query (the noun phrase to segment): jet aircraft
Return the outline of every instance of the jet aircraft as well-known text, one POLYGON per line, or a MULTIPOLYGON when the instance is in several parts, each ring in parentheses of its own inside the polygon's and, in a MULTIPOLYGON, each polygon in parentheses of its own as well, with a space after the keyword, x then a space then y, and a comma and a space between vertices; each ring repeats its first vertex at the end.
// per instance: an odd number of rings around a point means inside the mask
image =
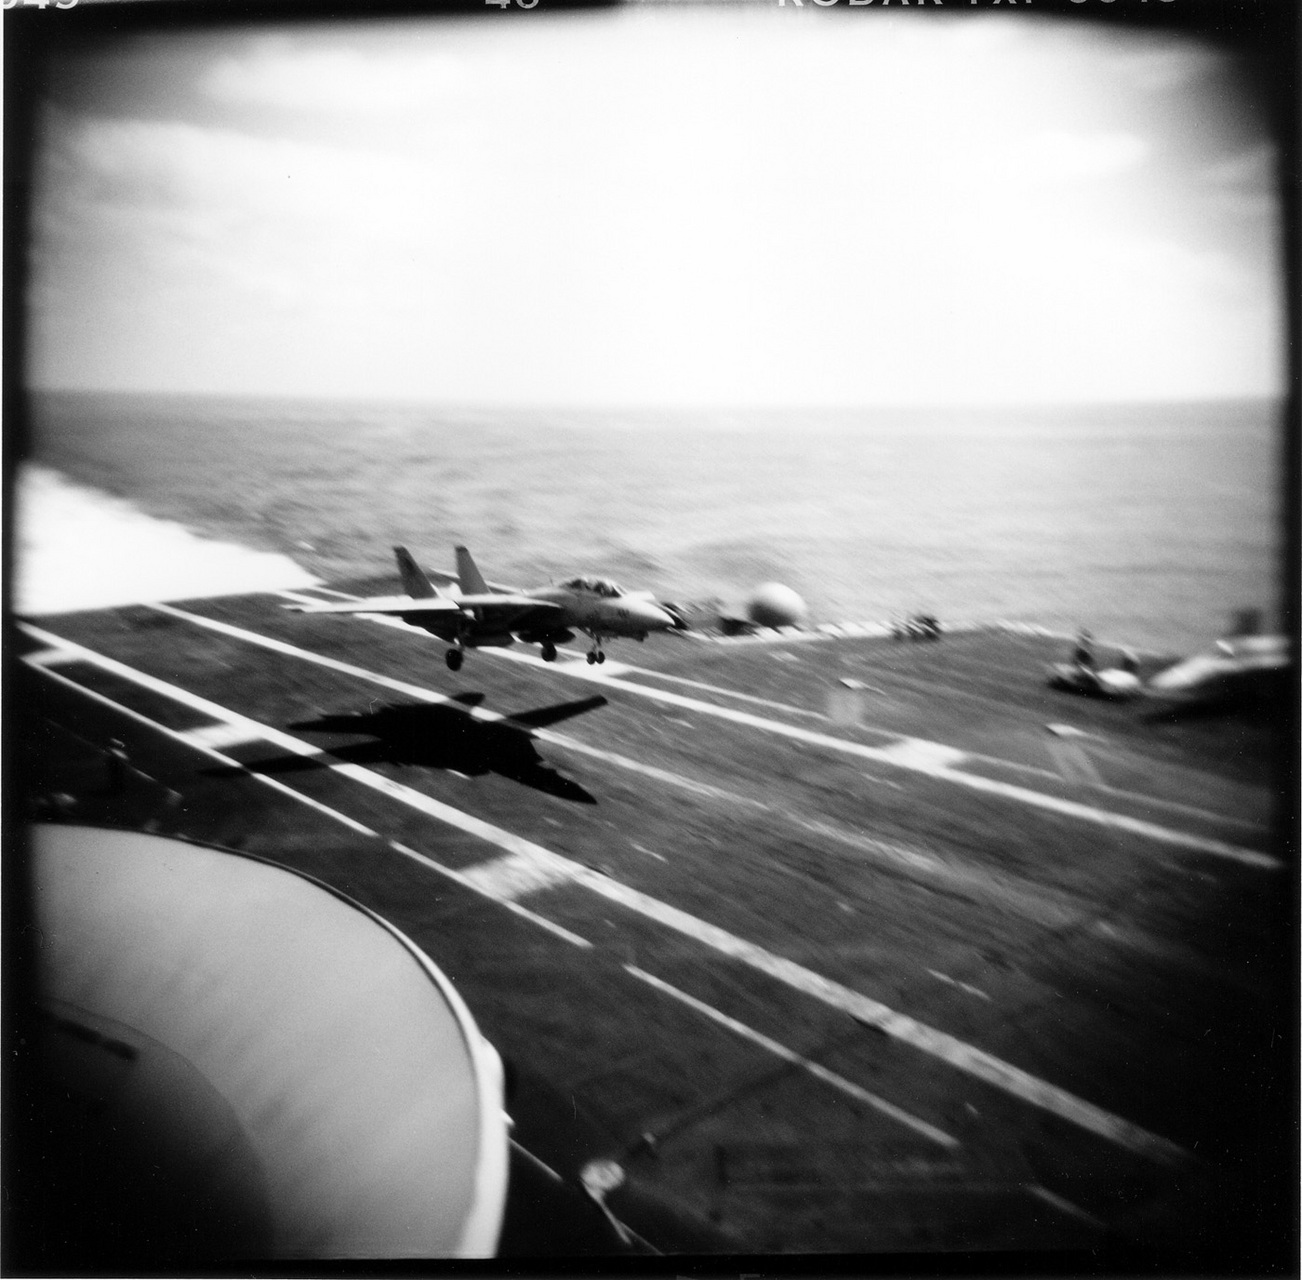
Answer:
POLYGON ((682 620, 656 603, 649 592, 629 592, 607 579, 584 576, 537 588, 515 589, 485 582, 466 546, 456 546, 457 575, 436 575, 447 585, 440 590, 401 545, 394 548, 406 595, 365 598, 344 603, 286 606, 299 613, 376 614, 399 617, 408 624, 430 632, 451 645, 446 654, 447 666, 455 671, 461 668, 466 648, 505 647, 519 641, 539 644, 544 661, 555 661, 558 644, 569 642, 579 630, 594 642, 586 657, 589 664, 605 662, 604 640, 623 636, 641 641, 651 632, 683 629, 682 620))

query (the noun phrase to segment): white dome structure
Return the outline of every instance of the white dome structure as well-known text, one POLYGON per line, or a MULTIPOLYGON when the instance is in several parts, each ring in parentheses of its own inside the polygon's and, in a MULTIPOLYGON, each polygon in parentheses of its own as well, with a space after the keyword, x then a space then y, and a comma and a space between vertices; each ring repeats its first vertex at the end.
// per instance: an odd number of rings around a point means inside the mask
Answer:
POLYGON ((799 625, 807 616, 807 608, 804 601, 793 589, 776 582, 767 582, 756 588, 747 603, 747 613, 751 621, 761 626, 778 627, 799 625))

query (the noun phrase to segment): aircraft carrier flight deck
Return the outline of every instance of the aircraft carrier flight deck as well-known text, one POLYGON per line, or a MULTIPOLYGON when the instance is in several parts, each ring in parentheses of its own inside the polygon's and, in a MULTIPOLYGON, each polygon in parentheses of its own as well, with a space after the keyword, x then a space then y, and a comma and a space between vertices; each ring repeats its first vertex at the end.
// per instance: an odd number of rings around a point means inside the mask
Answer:
POLYGON ((626 1177, 608 1207, 647 1247, 670 1252, 786 1253, 1035 1250, 1103 1258, 1111 1248, 1195 1258, 1251 1249, 1290 1193, 1265 1183, 1293 1071, 1280 1014, 1291 868, 1272 835, 1278 789, 1271 727, 1248 717, 1168 719, 1047 689, 1045 666, 1064 655, 1063 640, 997 626, 947 630, 931 643, 842 631, 720 641, 678 635, 612 643, 599 667, 576 644, 545 664, 534 647, 473 651, 455 673, 430 635, 382 620, 292 614, 282 593, 48 615, 19 623, 21 740, 33 817, 141 828, 260 855, 325 880, 394 923, 445 971, 513 1073, 514 1142, 567 1179, 596 1158, 617 1162, 626 1177))

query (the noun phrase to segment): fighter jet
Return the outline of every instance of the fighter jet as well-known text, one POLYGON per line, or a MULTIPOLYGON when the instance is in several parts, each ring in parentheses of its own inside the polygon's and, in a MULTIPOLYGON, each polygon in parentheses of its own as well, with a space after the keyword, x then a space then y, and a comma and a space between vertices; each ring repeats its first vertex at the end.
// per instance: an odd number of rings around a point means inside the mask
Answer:
POLYGON ((406 595, 374 597, 341 603, 286 606, 294 611, 307 613, 376 614, 399 617, 408 624, 430 632, 451 645, 445 656, 450 670, 460 670, 466 648, 509 646, 518 640, 540 645, 544 661, 555 661, 558 645, 570 641, 579 630, 594 642, 586 657, 589 664, 605 662, 604 640, 624 636, 642 641, 650 632, 683 629, 683 621, 654 602, 650 592, 628 592, 609 580, 585 576, 542 587, 521 590, 486 583, 465 546, 456 547, 457 575, 438 575, 447 585, 441 590, 417 564, 404 546, 394 548, 406 595))

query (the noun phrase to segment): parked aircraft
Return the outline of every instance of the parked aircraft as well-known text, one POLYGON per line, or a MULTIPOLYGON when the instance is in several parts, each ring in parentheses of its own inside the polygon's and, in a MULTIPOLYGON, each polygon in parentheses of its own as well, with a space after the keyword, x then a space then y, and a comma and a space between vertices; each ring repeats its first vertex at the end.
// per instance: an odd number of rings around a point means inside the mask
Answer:
POLYGON ((394 548, 406 595, 367 598, 343 603, 287 606, 295 611, 309 613, 376 614, 400 617, 405 623, 428 631, 452 645, 445 658, 452 671, 460 669, 466 648, 509 646, 518 640, 539 644, 544 661, 555 661, 558 645, 570 641, 578 630, 594 641, 586 659, 590 664, 605 662, 603 641, 619 636, 643 640, 650 632, 682 629, 682 621, 653 601, 650 592, 628 592, 609 580, 585 576, 542 587, 521 590, 485 582, 466 547, 456 547, 457 575, 435 575, 448 585, 441 590, 417 564, 404 546, 394 548))
POLYGON ((1089 632, 1081 632, 1071 663, 1056 663, 1047 670, 1050 687, 1090 696, 1114 700, 1140 699, 1161 712, 1217 710, 1250 705, 1266 705, 1284 693, 1291 665, 1290 646, 1287 636, 1255 634, 1255 611, 1245 611, 1232 634, 1217 641, 1214 649, 1182 659, 1141 682, 1137 657, 1123 649, 1120 666, 1103 669, 1096 668, 1089 632))
POLYGON ((1285 692, 1291 663, 1288 638, 1281 635, 1239 635, 1218 640, 1214 651, 1191 656, 1153 676, 1143 691, 1150 701, 1171 710, 1211 709, 1250 704, 1266 705, 1285 692))
POLYGON ((1129 651, 1124 651, 1119 666, 1097 669, 1091 661, 1082 661, 1078 658, 1069 663, 1056 663, 1048 668, 1048 685, 1053 688, 1086 696, 1118 701, 1128 700, 1140 696, 1142 688, 1137 669, 1137 659, 1129 651))

